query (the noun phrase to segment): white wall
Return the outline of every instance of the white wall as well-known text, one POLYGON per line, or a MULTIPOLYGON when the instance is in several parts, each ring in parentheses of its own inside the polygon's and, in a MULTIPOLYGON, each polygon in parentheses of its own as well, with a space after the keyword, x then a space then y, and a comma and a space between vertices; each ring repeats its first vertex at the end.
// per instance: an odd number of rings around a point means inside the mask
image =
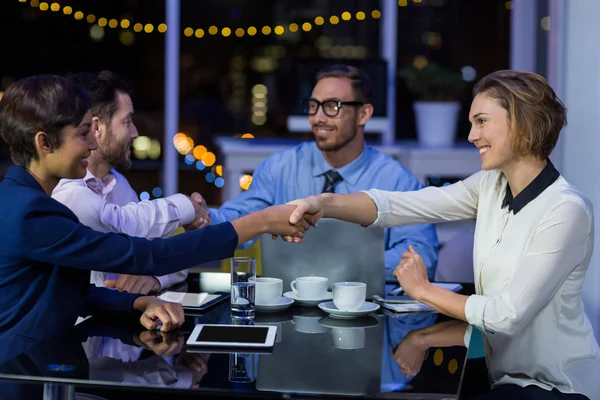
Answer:
POLYGON ((558 67, 562 98, 568 110, 568 126, 562 133, 561 145, 562 171, 563 175, 589 198, 593 205, 595 213, 595 249, 584 290, 584 301, 588 315, 594 326, 596 338, 600 341, 600 45, 597 40, 600 36, 600 0, 586 0, 566 1, 562 0, 563 12, 555 16, 556 22, 561 22, 562 45, 557 50, 559 56, 554 58, 563 64, 558 67))

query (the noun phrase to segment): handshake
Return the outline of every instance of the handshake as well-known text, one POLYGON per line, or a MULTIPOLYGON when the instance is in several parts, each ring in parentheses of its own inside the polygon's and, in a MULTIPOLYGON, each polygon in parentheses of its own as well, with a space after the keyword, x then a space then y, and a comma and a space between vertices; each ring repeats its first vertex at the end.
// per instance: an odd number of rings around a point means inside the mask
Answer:
MULTIPOLYGON (((261 232, 272 234, 274 240, 280 236, 287 242, 294 243, 300 243, 305 233, 310 227, 315 226, 317 222, 323 215, 323 196, 311 196, 304 199, 295 200, 283 205, 271 206, 254 213, 257 220, 261 221, 261 232)), ((189 197, 195 209, 195 218, 193 222, 183 227, 187 231, 198 229, 208 226, 212 223, 209 210, 203 197, 198 193, 194 193, 189 197)))
POLYGON ((280 235, 284 241, 292 243, 300 243, 305 233, 310 227, 316 226, 318 220, 322 218, 324 213, 323 208, 323 202, 321 196, 312 196, 304 199, 295 200, 284 205, 274 206, 266 208, 264 212, 268 214, 267 217, 271 217, 271 222, 268 227, 267 233, 271 233, 274 240, 280 235))
POLYGON ((209 210, 205 201, 203 197, 198 193, 194 192, 189 198, 194 208, 195 214, 193 222, 182 227, 187 231, 203 228, 212 224, 209 210))

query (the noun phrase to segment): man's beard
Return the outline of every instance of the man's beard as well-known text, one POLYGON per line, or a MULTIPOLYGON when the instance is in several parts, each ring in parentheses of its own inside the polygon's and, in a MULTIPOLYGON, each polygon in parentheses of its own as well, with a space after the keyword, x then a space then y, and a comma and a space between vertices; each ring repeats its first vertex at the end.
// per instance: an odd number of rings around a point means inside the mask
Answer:
POLYGON ((351 135, 343 139, 341 142, 332 144, 321 144, 317 139, 316 142, 317 146, 321 151, 330 152, 336 152, 342 149, 348 145, 356 136, 358 131, 358 129, 354 129, 351 135))
POLYGON ((98 147, 102 158, 114 168, 120 171, 124 171, 130 168, 132 163, 130 159, 127 158, 127 152, 131 147, 132 142, 128 142, 128 146, 124 147, 121 143, 116 142, 115 138, 111 131, 107 131, 105 145, 98 147))

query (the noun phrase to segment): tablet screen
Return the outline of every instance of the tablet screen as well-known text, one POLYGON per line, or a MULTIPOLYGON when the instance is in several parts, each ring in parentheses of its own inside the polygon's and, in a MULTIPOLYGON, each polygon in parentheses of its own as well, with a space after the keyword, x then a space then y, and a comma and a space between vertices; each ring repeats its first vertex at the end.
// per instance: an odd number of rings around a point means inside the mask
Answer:
POLYGON ((186 343, 191 346, 221 347, 252 348, 262 348, 273 347, 277 331, 277 326, 241 325, 197 324, 186 343))
POLYGON ((242 343, 265 343, 268 331, 268 327, 258 327, 249 329, 232 326, 204 326, 198 336, 197 341, 202 342, 242 343))

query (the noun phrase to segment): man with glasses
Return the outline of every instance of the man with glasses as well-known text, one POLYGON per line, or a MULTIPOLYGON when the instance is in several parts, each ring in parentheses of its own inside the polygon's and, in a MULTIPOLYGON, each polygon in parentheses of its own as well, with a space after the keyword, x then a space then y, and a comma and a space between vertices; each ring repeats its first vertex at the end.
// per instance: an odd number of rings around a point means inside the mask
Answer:
MULTIPOLYGON (((311 98, 303 101, 304 111, 308 114, 315 140, 272 155, 262 162, 254 172, 251 187, 235 199, 228 201, 218 209, 210 209, 212 224, 228 221, 266 207, 325 192, 352 193, 373 188, 391 191, 409 191, 421 189, 422 185, 417 178, 401 166, 397 161, 366 145, 364 138, 364 128, 374 112, 371 102, 372 92, 370 80, 364 72, 352 66, 334 65, 318 72, 311 98)), ((392 274, 410 244, 419 252, 428 268, 429 279, 434 279, 438 256, 437 251, 438 243, 434 225, 416 225, 386 229, 385 236, 386 251, 385 256, 386 278, 391 281, 396 281, 392 274)))

